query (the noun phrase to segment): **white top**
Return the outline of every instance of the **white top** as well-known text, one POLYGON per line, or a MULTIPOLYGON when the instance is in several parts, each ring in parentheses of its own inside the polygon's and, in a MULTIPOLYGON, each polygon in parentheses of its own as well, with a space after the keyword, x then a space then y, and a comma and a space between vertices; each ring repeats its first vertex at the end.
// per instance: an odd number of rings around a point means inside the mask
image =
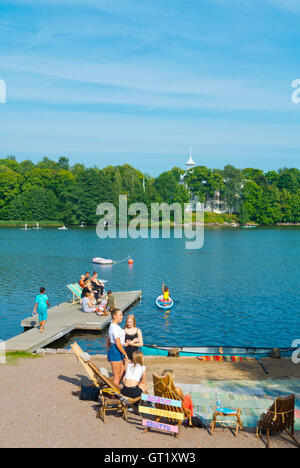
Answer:
POLYGON ((128 379, 136 381, 138 383, 140 382, 144 373, 146 369, 146 367, 139 364, 134 365, 133 363, 129 364, 128 364, 125 375, 125 380, 128 379))
POLYGON ((89 304, 91 303, 89 302, 91 302, 89 297, 84 297, 82 300, 82 308, 83 312, 87 312, 88 313, 94 311, 94 308, 91 308, 89 304))
POLYGON ((109 329, 108 336, 109 334, 110 343, 113 344, 111 345, 116 344, 116 339, 119 338, 122 345, 126 344, 125 343, 125 332, 120 326, 113 323, 111 323, 109 329))

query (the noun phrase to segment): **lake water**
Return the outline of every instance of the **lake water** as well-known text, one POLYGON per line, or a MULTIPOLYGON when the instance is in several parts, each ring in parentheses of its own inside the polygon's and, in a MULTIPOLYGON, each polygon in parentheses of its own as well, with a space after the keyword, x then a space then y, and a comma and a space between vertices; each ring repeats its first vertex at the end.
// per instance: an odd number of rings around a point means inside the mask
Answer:
MULTIPOLYGON (((69 296, 65 284, 78 281, 82 273, 96 269, 102 278, 109 280, 108 287, 114 290, 143 290, 143 300, 134 310, 138 325, 143 331, 145 344, 153 345, 248 345, 278 347, 290 346, 293 339, 300 338, 300 299, 299 295, 300 273, 300 227, 243 229, 206 227, 204 248, 194 251, 184 249, 184 239, 111 239, 101 240, 96 236, 95 229, 74 229, 63 232, 56 229, 33 230, 25 232, 18 229, 0 229, 0 339, 7 339, 22 331, 20 324, 22 318, 31 315, 35 298, 40 286, 45 286, 52 305, 66 301, 69 296), (168 312, 157 309, 155 299, 160 294, 162 281, 168 285, 175 303, 174 307, 168 312), (134 265, 130 267, 126 262, 107 267, 94 266, 91 261, 94 256, 104 256, 116 259, 123 259, 129 255, 134 259, 134 265)), ((78 340, 85 350, 99 354, 104 351, 105 333, 88 335, 81 332, 63 345, 69 346, 71 341, 78 340)))

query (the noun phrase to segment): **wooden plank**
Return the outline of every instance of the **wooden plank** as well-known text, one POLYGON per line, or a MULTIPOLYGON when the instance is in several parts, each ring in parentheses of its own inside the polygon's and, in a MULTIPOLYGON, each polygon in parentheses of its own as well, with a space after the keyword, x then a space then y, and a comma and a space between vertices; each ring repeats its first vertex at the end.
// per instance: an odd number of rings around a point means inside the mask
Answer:
POLYGON ((142 394, 141 397, 142 400, 160 404, 167 405, 180 408, 182 407, 182 401, 180 400, 174 400, 166 398, 155 396, 148 394, 142 394))
POLYGON ((167 418, 169 419, 184 420, 185 418, 184 414, 175 412, 158 409, 151 408, 139 405, 139 412, 167 418))
POLYGON ((148 428, 157 429, 162 430, 168 432, 177 433, 177 435, 179 431, 179 427, 177 426, 166 424, 150 420, 146 419, 143 419, 142 421, 142 425, 147 427, 148 428))
POLYGON ((82 352, 81 348, 76 344, 78 343, 75 343, 71 345, 71 347, 72 349, 77 358, 85 369, 87 373, 93 382, 96 387, 99 387, 99 384, 94 372, 88 364, 83 360, 81 356, 82 352))

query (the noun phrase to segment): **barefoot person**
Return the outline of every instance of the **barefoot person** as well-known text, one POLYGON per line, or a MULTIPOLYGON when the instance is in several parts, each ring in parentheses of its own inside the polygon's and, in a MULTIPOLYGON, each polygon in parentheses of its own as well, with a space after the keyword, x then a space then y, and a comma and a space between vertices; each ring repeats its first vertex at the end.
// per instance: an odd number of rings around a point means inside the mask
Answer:
POLYGON ((45 288, 41 287, 40 290, 40 294, 36 296, 34 311, 34 315, 38 313, 39 317, 40 329, 41 334, 44 330, 44 327, 48 317, 48 307, 50 307, 50 303, 49 303, 47 295, 45 293, 45 288))
POLYGON ((126 352, 124 348, 125 340, 125 332, 119 325, 123 319, 123 312, 119 309, 112 309, 111 311, 112 321, 109 328, 107 344, 109 345, 108 354, 108 360, 111 364, 113 373, 113 380, 117 387, 120 383, 125 369, 125 363, 128 359, 126 352))

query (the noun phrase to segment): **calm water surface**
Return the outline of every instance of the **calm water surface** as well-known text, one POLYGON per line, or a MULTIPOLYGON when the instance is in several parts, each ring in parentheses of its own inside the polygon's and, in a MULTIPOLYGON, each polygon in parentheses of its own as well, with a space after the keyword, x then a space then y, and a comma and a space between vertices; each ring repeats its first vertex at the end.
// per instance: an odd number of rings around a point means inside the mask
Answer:
MULTIPOLYGON (((91 259, 96 256, 105 256, 115 259, 121 259, 131 255, 135 262, 131 268, 126 262, 107 267, 96 266, 100 276, 109 281, 108 286, 114 290, 143 290, 143 300, 134 310, 138 325, 143 330, 145 344, 168 345, 231 345, 290 346, 293 339, 300 338, 300 299, 299 295, 300 273, 300 229, 296 227, 279 228, 235 229, 207 228, 205 232, 205 246, 197 251, 184 250, 184 239, 142 239, 138 240, 98 239, 94 229, 59 231, 55 229, 34 230, 25 232, 18 229, 0 229, 0 339, 7 339, 22 331, 20 324, 21 319, 32 314, 35 296, 41 285, 45 286, 52 305, 66 301, 69 296, 65 284, 78 281, 81 274, 94 269, 91 259), (160 293, 162 281, 168 285, 175 303, 173 309, 168 312, 157 309, 154 300, 160 293)), ((63 345, 69 346, 71 341, 77 339, 86 351, 103 353, 105 334, 95 335, 78 334, 63 345)))

